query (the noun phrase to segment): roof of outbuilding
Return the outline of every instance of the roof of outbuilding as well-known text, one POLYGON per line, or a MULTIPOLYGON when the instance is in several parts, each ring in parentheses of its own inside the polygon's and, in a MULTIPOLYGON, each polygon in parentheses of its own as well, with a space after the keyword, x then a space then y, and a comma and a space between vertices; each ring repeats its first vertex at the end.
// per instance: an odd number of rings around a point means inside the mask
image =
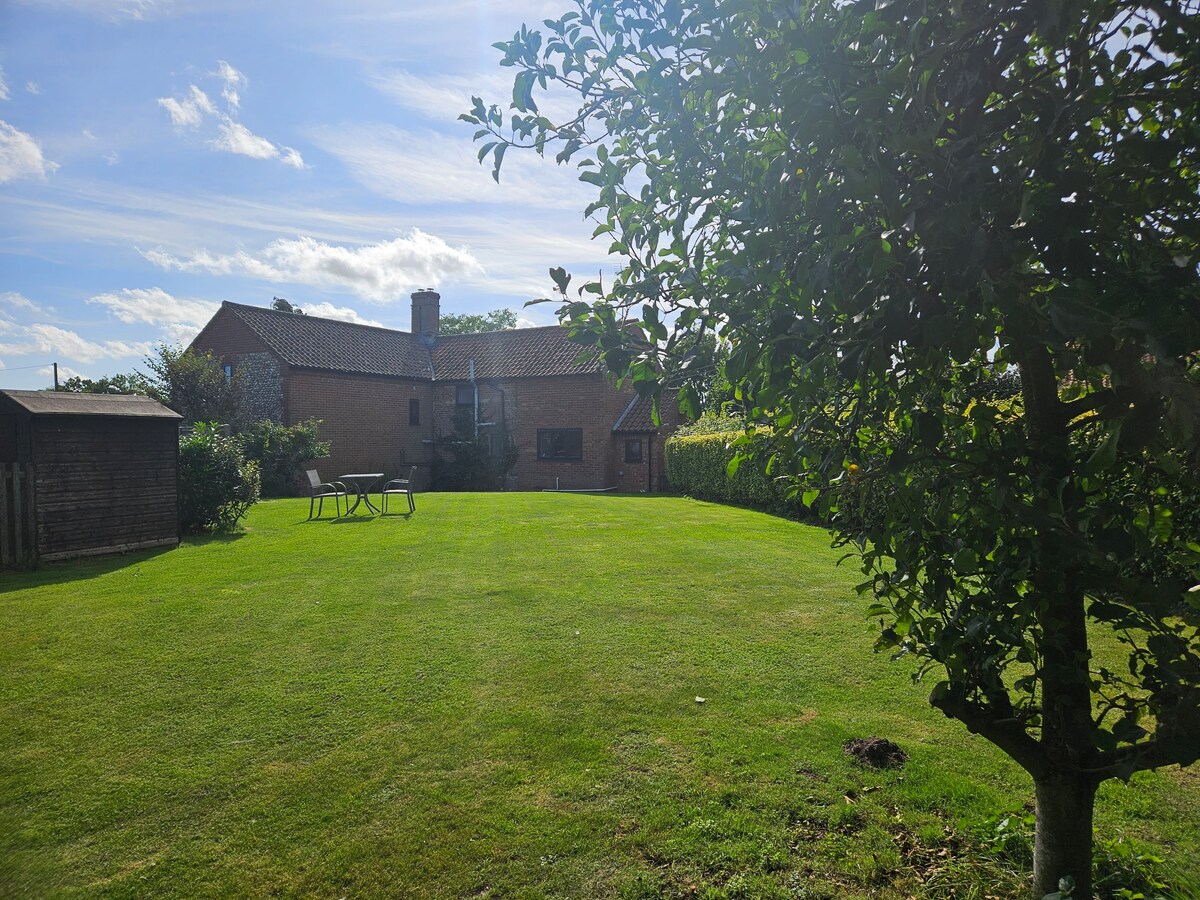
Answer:
POLYGON ((0 390, 0 394, 32 414, 45 415, 90 415, 182 419, 180 415, 156 401, 142 395, 118 395, 44 391, 0 390))
POLYGON ((569 342, 567 329, 561 326, 550 326, 471 334, 439 336, 432 349, 432 361, 436 380, 464 381, 470 377, 470 360, 475 361, 475 377, 480 379, 536 377, 597 374, 603 371, 600 361, 577 344, 569 342))
POLYGON ((424 379, 432 379, 433 373, 429 350, 417 336, 401 331, 227 302, 222 304, 252 329, 259 338, 287 364, 300 367, 424 379))
POLYGON ((613 433, 643 433, 656 431, 657 427, 653 421, 653 399, 648 397, 635 396, 628 405, 614 424, 612 429, 613 433))
POLYGON ((222 304, 252 330, 284 363, 300 367, 431 380, 464 381, 470 377, 470 361, 474 359, 476 379, 598 374, 603 371, 600 361, 567 340, 567 329, 557 325, 486 333, 439 336, 430 342, 407 332, 227 302, 222 304))

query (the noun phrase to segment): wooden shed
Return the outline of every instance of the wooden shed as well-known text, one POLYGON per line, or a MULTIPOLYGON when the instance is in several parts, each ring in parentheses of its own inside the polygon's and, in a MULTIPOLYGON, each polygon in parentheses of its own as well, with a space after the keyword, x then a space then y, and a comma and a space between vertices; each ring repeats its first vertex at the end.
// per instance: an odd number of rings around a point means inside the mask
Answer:
POLYGON ((178 502, 178 427, 181 416, 155 401, 137 395, 105 395, 39 391, 0 390, 0 563, 6 568, 62 559, 178 544, 180 537, 178 502))

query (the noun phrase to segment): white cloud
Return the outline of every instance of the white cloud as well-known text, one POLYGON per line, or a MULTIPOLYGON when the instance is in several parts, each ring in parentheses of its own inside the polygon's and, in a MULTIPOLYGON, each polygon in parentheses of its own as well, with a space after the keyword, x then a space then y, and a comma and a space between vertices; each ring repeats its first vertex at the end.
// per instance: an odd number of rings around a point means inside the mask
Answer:
POLYGON ((145 289, 123 289, 119 291, 98 294, 88 299, 87 303, 105 306, 119 321, 129 324, 147 324, 163 326, 180 325, 202 327, 220 307, 218 302, 196 299, 177 298, 158 287, 145 289))
POLYGON ((199 127, 205 115, 217 115, 217 111, 211 100, 205 92, 195 85, 191 85, 188 93, 182 100, 170 97, 158 98, 157 103, 167 110, 173 124, 180 128, 195 128, 199 127))
POLYGON ((300 169, 305 167, 299 152, 292 148, 277 146, 268 140, 254 134, 242 124, 226 117, 219 126, 219 137, 210 141, 210 145, 217 149, 257 159, 278 159, 285 164, 300 169))
MULTIPOLYGON (((367 79, 370 84, 406 109, 420 113, 430 119, 453 126, 459 115, 471 110, 471 97, 479 96, 487 103, 496 103, 506 110, 512 93, 514 75, 512 70, 498 68, 482 74, 439 75, 435 77, 426 77, 401 69, 377 71, 367 79)), ((552 89, 535 96, 540 112, 553 120, 565 121, 574 116, 578 109, 579 95, 563 89, 556 90, 552 89)))
POLYGON ((222 94, 231 110, 236 110, 240 104, 239 89, 249 83, 245 75, 224 60, 219 60, 216 74, 224 83, 222 94))
POLYGON ((0 67, 0 101, 8 100, 10 96, 9 89, 4 74, 3 67, 0 67))
POLYGON ((25 84, 24 89, 27 92, 32 95, 37 96, 41 94, 41 88, 36 82, 30 81, 25 84))
MULTIPOLYGON (((76 377, 84 378, 87 377, 80 372, 70 367, 60 363, 57 368, 57 374, 61 382, 76 377)), ((55 374, 54 368, 49 366, 37 368, 37 375, 47 379, 52 379, 55 374)))
POLYGON ((27 176, 45 177, 47 173, 57 169, 58 165, 45 159, 37 141, 28 134, 17 129, 6 122, 0 120, 0 184, 27 176))
POLYGON ((113 21, 129 20, 142 21, 170 11, 174 4, 174 0, 42 0, 47 6, 63 8, 113 21))
POLYGON ((303 312, 308 315, 379 327, 385 327, 381 322, 363 317, 354 309, 347 307, 339 307, 327 302, 309 303, 302 306, 303 312))
POLYGON ((0 292, 0 305, 8 308, 12 310, 21 310, 36 313, 40 313, 44 311, 35 303, 17 292, 6 291, 8 292, 0 292))
POLYGON ((314 129, 309 136, 318 146, 340 159, 360 183, 382 196, 408 203, 489 203, 563 209, 579 214, 593 198, 591 190, 579 184, 573 171, 559 167, 530 153, 512 155, 506 159, 499 186, 491 179, 490 166, 480 166, 469 133, 453 136, 433 131, 408 131, 389 125, 346 125, 314 129))
POLYGON ((44 323, 22 327, 23 340, 0 343, 0 354, 17 355, 42 354, 60 354, 69 359, 86 364, 105 359, 141 358, 151 352, 154 345, 150 342, 105 341, 99 342, 91 341, 74 332, 44 323))
POLYGON ((120 161, 120 155, 114 151, 110 151, 109 153, 105 154, 103 158, 107 165, 111 167, 117 165, 120 161))
POLYGON ((234 118, 240 105, 239 89, 248 84, 248 78, 227 62, 220 60, 217 71, 210 74, 223 82, 222 93, 226 107, 224 111, 218 110, 208 95, 195 84, 190 85, 188 94, 181 98, 168 97, 158 98, 157 103, 167 111, 176 128, 198 129, 207 119, 216 119, 217 137, 210 139, 207 144, 215 149, 260 160, 275 159, 296 169, 306 168, 302 156, 296 149, 276 144, 256 134, 234 118))
POLYGON ((179 258, 158 250, 142 252, 146 259, 165 269, 223 275, 242 275, 272 282, 284 282, 347 290, 369 301, 384 303, 400 300, 419 287, 482 275, 482 266, 466 247, 452 247, 437 237, 414 228, 406 237, 355 247, 331 245, 307 237, 273 240, 256 256, 241 250, 231 254, 215 254, 203 249, 186 258, 179 258))

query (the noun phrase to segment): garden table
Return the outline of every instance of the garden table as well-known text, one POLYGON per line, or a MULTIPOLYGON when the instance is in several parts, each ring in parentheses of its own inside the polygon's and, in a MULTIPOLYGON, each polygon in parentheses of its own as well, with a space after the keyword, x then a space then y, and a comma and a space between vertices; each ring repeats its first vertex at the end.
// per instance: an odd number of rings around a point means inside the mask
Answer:
POLYGON ((354 504, 348 508, 346 515, 353 513, 361 503, 365 503, 369 510, 379 514, 379 509, 370 501, 369 490, 377 481, 383 477, 384 473, 354 473, 341 475, 340 480, 352 488, 356 494, 356 498, 354 504))

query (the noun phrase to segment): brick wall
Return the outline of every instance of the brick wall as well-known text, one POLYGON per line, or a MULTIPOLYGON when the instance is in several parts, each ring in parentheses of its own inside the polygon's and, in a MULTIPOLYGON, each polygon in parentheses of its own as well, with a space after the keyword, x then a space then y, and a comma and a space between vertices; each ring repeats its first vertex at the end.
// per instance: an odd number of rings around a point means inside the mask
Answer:
MULTIPOLYGON (((506 423, 517 449, 517 461, 506 488, 514 490, 534 491, 557 486, 563 489, 593 489, 617 486, 620 490, 642 491, 646 485, 646 463, 635 469, 624 465, 624 437, 617 441, 610 429, 634 395, 628 387, 618 391, 600 375, 585 375, 478 382, 481 422, 506 423), (538 431, 544 429, 580 429, 582 433, 582 458, 578 460, 543 460, 538 458, 538 431)), ((436 410, 435 429, 442 434, 451 433, 457 383, 439 383, 432 388, 436 410)))
POLYGON ((322 478, 328 480, 342 474, 357 472, 385 472, 390 478, 413 464, 420 466, 417 476, 419 490, 427 485, 431 447, 427 441, 432 435, 431 385, 427 382, 377 376, 343 374, 323 371, 287 368, 284 377, 286 420, 289 424, 311 418, 321 419, 321 438, 331 442, 330 456, 318 462, 322 478), (419 402, 419 425, 409 425, 410 402, 413 398, 419 402))

